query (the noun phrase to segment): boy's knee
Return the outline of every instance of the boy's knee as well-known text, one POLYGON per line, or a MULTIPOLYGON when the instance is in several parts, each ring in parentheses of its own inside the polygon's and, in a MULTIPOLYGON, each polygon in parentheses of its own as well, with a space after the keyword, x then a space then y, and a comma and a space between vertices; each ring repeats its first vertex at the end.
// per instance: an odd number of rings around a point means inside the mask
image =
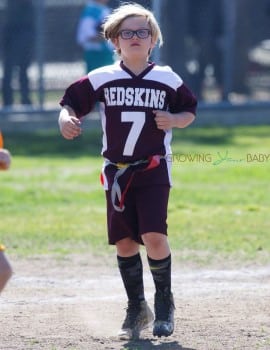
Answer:
POLYGON ((129 238, 124 238, 116 243, 117 251, 118 256, 127 257, 135 255, 139 252, 139 244, 131 239, 129 238))
POLYGON ((167 236, 163 234, 154 232, 150 232, 142 235, 142 239, 145 245, 147 246, 151 245, 153 247, 164 246, 162 245, 167 244, 167 236))

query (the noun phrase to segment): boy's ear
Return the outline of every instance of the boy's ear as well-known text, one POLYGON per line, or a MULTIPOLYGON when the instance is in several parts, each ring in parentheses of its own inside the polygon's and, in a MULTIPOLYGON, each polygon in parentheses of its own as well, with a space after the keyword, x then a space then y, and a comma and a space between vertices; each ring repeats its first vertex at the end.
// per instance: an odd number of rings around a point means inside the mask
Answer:
POLYGON ((155 40, 154 42, 152 38, 151 43, 150 49, 152 49, 150 50, 154 49, 155 45, 156 47, 157 42, 155 40))
POLYGON ((112 43, 118 50, 119 46, 119 42, 118 38, 114 38, 112 39, 111 40, 112 43))

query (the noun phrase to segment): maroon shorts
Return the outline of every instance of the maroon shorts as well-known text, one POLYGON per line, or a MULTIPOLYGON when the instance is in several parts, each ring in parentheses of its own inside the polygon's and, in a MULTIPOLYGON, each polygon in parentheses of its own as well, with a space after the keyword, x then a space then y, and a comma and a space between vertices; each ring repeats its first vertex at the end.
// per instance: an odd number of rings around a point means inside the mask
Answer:
POLYGON ((168 201, 170 189, 170 185, 152 185, 148 186, 143 186, 139 187, 135 186, 131 186, 128 191, 125 198, 125 209, 123 212, 119 212, 114 209, 111 199, 111 190, 106 190, 107 208, 107 215, 108 237, 109 244, 114 244, 121 239, 129 237, 139 243, 143 244, 141 237, 142 234, 149 232, 157 232, 167 235, 167 213, 168 201))

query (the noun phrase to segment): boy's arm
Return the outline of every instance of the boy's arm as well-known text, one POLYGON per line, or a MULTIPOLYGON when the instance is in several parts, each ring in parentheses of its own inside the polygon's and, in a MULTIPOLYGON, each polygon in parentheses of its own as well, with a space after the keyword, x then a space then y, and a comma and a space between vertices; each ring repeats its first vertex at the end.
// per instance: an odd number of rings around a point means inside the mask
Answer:
POLYGON ((172 113, 165 111, 160 110, 156 110, 152 112, 155 114, 155 118, 156 124, 158 129, 163 130, 168 130, 172 128, 184 128, 191 124, 194 120, 195 119, 195 115, 193 113, 189 112, 172 113))
POLYGON ((61 133, 63 137, 69 140, 70 140, 80 135, 82 131, 81 126, 81 121, 76 116, 76 114, 74 110, 70 107, 66 105, 64 105, 61 110, 59 116, 58 122, 60 130, 61 133))

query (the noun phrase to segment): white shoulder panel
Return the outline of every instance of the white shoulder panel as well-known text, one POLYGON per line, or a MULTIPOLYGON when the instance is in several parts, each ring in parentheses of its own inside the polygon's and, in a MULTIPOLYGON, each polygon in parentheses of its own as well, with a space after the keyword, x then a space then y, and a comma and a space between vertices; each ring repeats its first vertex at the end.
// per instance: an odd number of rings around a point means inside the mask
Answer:
POLYGON ((120 67, 119 62, 116 62, 115 64, 102 67, 94 70, 87 74, 90 82, 95 90, 96 90, 101 86, 111 81, 121 79, 127 79, 131 76, 120 67))
POLYGON ((144 78, 144 79, 156 81, 164 84, 170 87, 175 90, 180 87, 183 83, 183 81, 179 75, 172 71, 171 67, 167 66, 160 66, 156 65, 144 78))

